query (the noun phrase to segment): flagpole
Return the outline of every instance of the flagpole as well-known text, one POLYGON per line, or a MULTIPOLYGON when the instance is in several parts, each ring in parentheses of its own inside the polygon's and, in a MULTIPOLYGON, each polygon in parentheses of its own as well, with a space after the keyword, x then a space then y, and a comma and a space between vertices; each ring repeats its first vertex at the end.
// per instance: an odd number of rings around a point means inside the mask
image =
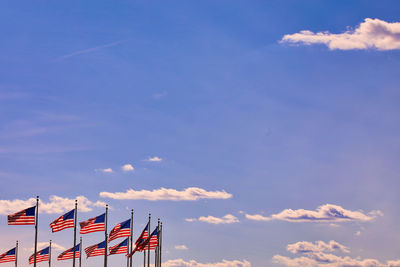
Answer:
POLYGON ((162 221, 160 225, 161 226, 160 233, 159 232, 160 237, 158 238, 160 238, 159 249, 159 267, 161 267, 162 263, 162 232, 163 234, 162 227, 163 229, 162 225, 162 221))
POLYGON ((127 252, 127 256, 126 254, 127 258, 127 267, 129 267, 130 260, 128 256, 130 252, 130 245, 129 241, 130 237, 128 237, 127 252))
POLYGON ((74 239, 73 243, 74 241, 73 248, 73 267, 75 267, 76 262, 75 255, 76 251, 75 253, 76 248, 75 250, 76 244, 76 238, 77 222, 77 204, 78 206, 77 200, 75 200, 75 204, 74 219, 74 239))
POLYGON ((160 232, 159 234, 160 224, 160 218, 158 218, 157 233, 158 231, 157 236, 157 246, 155 250, 155 267, 158 267, 159 265, 159 238, 160 232))
POLYGON ((108 204, 106 204, 106 208, 105 221, 105 246, 104 263, 104 267, 107 267, 107 258, 108 252, 107 254, 108 250, 108 236, 107 231, 108 215, 108 204))
POLYGON ((35 237, 34 254, 34 267, 36 267, 37 259, 37 254, 36 256, 37 250, 37 241, 38 225, 38 221, 39 205, 39 196, 37 196, 36 203, 35 225, 35 237))
POLYGON ((16 241, 16 254, 15 267, 19 266, 18 265, 18 241, 16 241))
MULTIPOLYGON (((80 237, 80 249, 79 253, 80 251, 79 256, 79 267, 81 267, 82 252, 82 237, 80 237)), ((75 251, 75 248, 74 249, 75 251)))
POLYGON ((50 239, 49 250, 49 267, 51 267, 51 253, 52 245, 51 247, 52 243, 52 242, 50 239))
MULTIPOLYGON (((131 232, 130 239, 130 250, 127 251, 132 251, 133 249, 133 221, 134 211, 132 208, 131 213, 131 223, 130 228, 131 232)), ((133 261, 133 255, 129 258, 129 266, 127 267, 132 267, 133 261)))
POLYGON ((149 212, 149 221, 148 226, 149 224, 148 233, 148 253, 147 258, 148 256, 147 261, 148 259, 147 266, 148 267, 150 267, 150 239, 151 231, 150 233, 151 228, 150 225, 151 219, 151 215, 149 212))
POLYGON ((143 266, 146 267, 146 250, 142 251, 144 252, 144 262, 143 266))

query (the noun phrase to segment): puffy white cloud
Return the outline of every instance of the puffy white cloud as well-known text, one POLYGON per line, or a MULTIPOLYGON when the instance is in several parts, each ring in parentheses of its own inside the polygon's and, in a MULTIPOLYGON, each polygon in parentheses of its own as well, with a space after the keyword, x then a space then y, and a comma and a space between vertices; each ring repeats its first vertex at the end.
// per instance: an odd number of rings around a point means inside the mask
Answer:
POLYGON ((222 262, 210 263, 200 263, 194 260, 186 261, 182 259, 177 259, 173 260, 170 260, 166 262, 163 263, 163 266, 168 267, 251 267, 251 263, 249 261, 245 260, 242 261, 238 260, 231 260, 233 261, 225 260, 220 261, 222 262))
POLYGON ((354 267, 400 267, 400 261, 389 261, 385 264, 375 259, 368 259, 354 258, 347 256, 343 257, 327 253, 325 252, 331 252, 338 250, 347 253, 349 252, 348 248, 335 241, 330 241, 328 244, 322 241, 318 241, 314 243, 304 241, 288 245, 287 250, 292 253, 298 255, 298 257, 291 258, 289 257, 278 255, 273 256, 273 262, 282 265, 292 267, 354 267))
POLYGON ((163 159, 161 157, 155 156, 154 157, 150 157, 145 161, 154 162, 161 162, 163 159))
POLYGON ((136 200, 147 200, 156 201, 160 200, 183 201, 194 201, 202 199, 228 199, 232 197, 232 195, 224 191, 207 191, 201 188, 194 187, 190 187, 185 189, 181 191, 174 189, 161 188, 150 191, 148 190, 138 190, 130 189, 125 192, 117 192, 113 193, 109 192, 101 192, 100 196, 105 198, 109 198, 123 200, 123 199, 136 200))
POLYGON ((382 216, 383 215, 381 211, 372 211, 368 213, 364 213, 363 211, 355 211, 347 210, 338 205, 326 204, 318 207, 315 211, 311 210, 299 209, 298 210, 286 209, 281 212, 277 214, 273 214, 267 217, 259 214, 251 215, 246 213, 245 217, 250 220, 261 221, 280 220, 292 222, 330 222, 328 223, 336 222, 359 221, 363 222, 370 221, 374 219, 378 216, 382 216))
POLYGON ((126 172, 134 171, 134 167, 130 164, 126 164, 122 166, 122 170, 126 172))
MULTIPOLYGON (((78 208, 80 212, 87 212, 92 211, 94 207, 103 207, 106 205, 104 202, 100 201, 93 202, 83 196, 79 196, 73 199, 60 197, 61 196, 52 195, 48 202, 40 200, 39 205, 39 213, 56 214, 68 211, 74 208, 75 204, 75 199, 79 200, 78 201, 78 208)), ((31 198, 27 200, 13 199, 15 200, 0 200, 0 214, 6 215, 14 213, 32 206, 36 205, 36 198, 31 198)))
POLYGON ((188 250, 188 247, 185 245, 175 245, 174 249, 175 248, 177 250, 188 250))
POLYGON ((336 34, 328 32, 319 32, 315 33, 311 31, 307 30, 300 31, 299 33, 284 35, 281 41, 283 43, 297 43, 306 45, 319 44, 323 44, 332 50, 337 49, 341 50, 364 49, 391 50, 400 49, 400 22, 395 22, 391 23, 378 19, 367 18, 353 30, 349 30, 342 33, 336 34))
POLYGON ((235 223, 239 222, 238 218, 231 214, 228 214, 220 218, 218 217, 210 216, 204 217, 206 216, 202 216, 197 219, 194 218, 184 219, 189 222, 199 221, 208 223, 213 224, 228 224, 235 223))

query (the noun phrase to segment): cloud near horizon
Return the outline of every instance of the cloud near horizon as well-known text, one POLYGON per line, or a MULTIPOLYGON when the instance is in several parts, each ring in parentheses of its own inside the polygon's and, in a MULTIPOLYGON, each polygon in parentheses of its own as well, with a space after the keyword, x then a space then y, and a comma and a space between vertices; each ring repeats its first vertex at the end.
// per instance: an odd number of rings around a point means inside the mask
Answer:
POLYGON ((251 267, 251 263, 249 261, 245 260, 242 261, 238 260, 234 260, 230 261, 225 259, 220 262, 212 263, 200 263, 194 260, 186 261, 182 259, 176 259, 174 260, 169 260, 163 263, 163 267, 251 267))
POLYGON ((273 214, 269 217, 258 214, 251 215, 249 214, 245 214, 245 217, 250 220, 258 221, 262 221, 281 220, 291 222, 330 222, 328 223, 337 222, 341 222, 356 221, 365 222, 370 221, 374 219, 379 216, 383 216, 383 213, 380 211, 372 211, 368 213, 364 213, 363 211, 355 211, 347 210, 340 206, 330 204, 326 204, 318 207, 315 211, 313 210, 297 209, 299 210, 286 209, 281 212, 277 214, 273 214))
MULTIPOLYGON (((78 210, 81 212, 87 212, 92 211, 94 207, 105 207, 106 203, 101 201, 93 202, 83 196, 79 196, 73 199, 60 197, 60 196, 53 195, 49 197, 49 202, 46 202, 40 199, 39 206, 39 213, 56 214, 68 211, 74 209, 75 203, 75 199, 79 200, 78 201, 78 210)), ((0 200, 0 214, 4 215, 8 215, 36 205, 36 198, 31 198, 27 200, 13 199, 15 200, 0 200)))
POLYGON ((324 44, 331 50, 359 50, 374 49, 383 51, 384 50, 396 50, 400 49, 400 22, 388 22, 378 19, 367 18, 353 30, 349 30, 338 34, 331 33, 327 31, 314 33, 314 32, 307 30, 303 30, 297 33, 284 35, 280 42, 285 43, 309 45, 316 44, 324 44))
POLYGON ((194 187, 190 187, 181 191, 174 189, 161 188, 152 190, 138 190, 130 189, 125 192, 101 192, 99 197, 108 198, 123 200, 143 200, 158 201, 162 200, 179 201, 194 201, 202 199, 228 199, 232 197, 232 195, 224 191, 206 191, 205 189, 194 187))
POLYGON ((368 259, 354 258, 347 256, 343 257, 327 253, 325 252, 332 252, 338 250, 345 253, 349 253, 350 252, 347 247, 335 241, 331 240, 328 244, 322 241, 316 241, 315 243, 304 241, 288 245, 286 250, 298 256, 294 258, 278 255, 273 256, 272 261, 277 264, 290 267, 345 267, 349 266, 356 267, 400 267, 400 260, 388 261, 385 264, 375 259, 368 259))
POLYGON ((220 218, 218 217, 210 216, 204 217, 206 216, 202 216, 198 218, 190 218, 184 220, 188 222, 193 222, 198 221, 213 224, 226 224, 237 223, 239 222, 238 218, 231 214, 228 214, 220 218))

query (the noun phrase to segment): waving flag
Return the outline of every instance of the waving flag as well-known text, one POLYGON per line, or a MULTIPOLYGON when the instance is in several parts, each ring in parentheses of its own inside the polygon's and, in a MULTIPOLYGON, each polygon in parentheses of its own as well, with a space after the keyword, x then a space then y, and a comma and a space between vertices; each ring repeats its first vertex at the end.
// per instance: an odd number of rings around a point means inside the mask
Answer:
POLYGON ((16 248, 14 248, 0 255, 0 263, 13 262, 17 261, 16 260, 16 248))
POLYGON ((36 206, 29 208, 26 209, 10 215, 8 215, 8 225, 34 225, 35 223, 35 216, 36 206))
POLYGON ((130 219, 116 225, 111 231, 109 235, 109 242, 115 239, 122 237, 129 237, 131 234, 131 219, 130 219))
POLYGON ((89 247, 85 248, 85 253, 87 254, 87 258, 97 256, 104 255, 105 253, 105 241, 104 241, 94 245, 93 245, 89 247))
POLYGON ((80 222, 80 226, 81 228, 80 233, 83 234, 91 233, 99 231, 105 231, 105 213, 103 214, 98 216, 90 219, 86 221, 80 222))
POLYGON ((73 259, 73 254, 75 250, 75 259, 80 257, 80 244, 77 244, 75 247, 75 249, 73 248, 71 248, 61 253, 57 258, 57 260, 62 260, 73 259))
MULTIPOLYGON (((50 247, 46 247, 48 248, 43 249, 36 253, 36 262, 49 261, 49 257, 50 247)), ((29 264, 33 264, 34 262, 34 254, 29 257, 29 264)))
POLYGON ((145 250, 149 250, 149 241, 150 243, 150 250, 154 250, 158 245, 158 239, 159 233, 158 226, 152 233, 150 237, 150 239, 148 239, 138 246, 139 247, 138 250, 141 251, 145 250))
POLYGON ((149 224, 149 222, 143 230, 141 234, 137 240, 136 240, 135 244, 138 245, 143 242, 148 238, 149 224))
POLYGON ((110 248, 109 249, 109 255, 122 254, 127 254, 128 252, 128 239, 130 238, 126 238, 125 240, 118 244, 110 248))
POLYGON ((56 232, 69 228, 73 228, 74 226, 74 220, 75 210, 72 210, 67 213, 61 216, 52 222, 50 225, 51 228, 53 233, 56 232))

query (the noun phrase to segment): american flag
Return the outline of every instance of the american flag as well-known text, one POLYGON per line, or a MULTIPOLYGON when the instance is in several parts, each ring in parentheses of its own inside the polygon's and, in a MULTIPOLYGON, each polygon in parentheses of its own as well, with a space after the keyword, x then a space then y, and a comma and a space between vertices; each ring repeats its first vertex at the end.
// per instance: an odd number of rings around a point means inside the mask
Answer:
POLYGON ((159 233, 158 226, 152 233, 150 237, 150 239, 145 240, 145 241, 138 245, 138 250, 141 251, 145 250, 149 250, 149 241, 150 243, 150 250, 154 250, 158 245, 158 239, 159 233))
POLYGON ((17 261, 16 260, 16 248, 14 248, 0 255, 0 263, 13 262, 17 261))
POLYGON ((136 240, 135 244, 137 245, 141 243, 148 238, 148 236, 149 222, 143 230, 141 234, 137 240, 136 240))
POLYGON ((83 234, 91 233, 99 231, 105 231, 105 213, 103 214, 98 216, 90 219, 86 221, 80 222, 80 226, 81 228, 80 233, 83 234))
POLYGON ((97 256, 104 255, 105 253, 105 241, 104 241, 94 245, 93 245, 89 247, 85 248, 85 253, 87 254, 87 258, 97 256))
POLYGON ((75 210, 72 210, 67 213, 61 216, 52 222, 50 225, 51 228, 53 233, 56 232, 69 228, 73 228, 74 226, 74 218, 75 210))
POLYGON ((13 214, 9 215, 8 216, 8 225, 34 225, 35 223, 35 216, 36 206, 30 208, 28 208, 13 214))
POLYGON ((75 258, 79 258, 80 256, 80 244, 77 244, 75 247, 75 249, 71 248, 61 253, 57 258, 57 260, 62 260, 73 259, 73 253, 75 250, 75 258))
POLYGON ((126 238, 125 240, 118 244, 110 248, 109 249, 109 255, 122 254, 127 254, 128 252, 128 242, 129 238, 126 238))
MULTIPOLYGON (((49 261, 49 257, 50 247, 46 247, 48 248, 43 249, 36 253, 36 258, 36 262, 49 261)), ((33 264, 34 262, 34 256, 35 254, 34 254, 29 257, 29 264, 33 264)))
POLYGON ((131 219, 130 219, 116 225, 111 231, 109 235, 109 241, 122 237, 129 237, 131 234, 131 229, 130 231, 131 225, 131 219))

